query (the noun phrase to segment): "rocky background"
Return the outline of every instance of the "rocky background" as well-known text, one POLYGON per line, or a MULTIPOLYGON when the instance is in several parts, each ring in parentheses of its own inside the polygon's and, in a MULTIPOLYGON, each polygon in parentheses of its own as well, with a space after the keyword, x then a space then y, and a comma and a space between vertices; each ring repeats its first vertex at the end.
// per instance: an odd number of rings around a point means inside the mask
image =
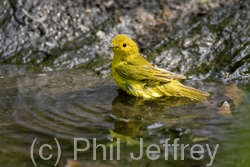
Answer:
POLYGON ((76 1, 26 0, 2 0, 0 7, 0 61, 1 65, 0 70, 0 75, 13 75, 26 73, 28 71, 43 72, 57 70, 77 68, 95 70, 97 74, 105 75, 110 73, 109 63, 113 53, 109 50, 108 45, 113 37, 119 33, 124 33, 129 35, 138 43, 142 54, 156 66, 187 75, 191 78, 206 79, 218 78, 226 80, 237 79, 244 79, 249 77, 250 51, 249 47, 250 39, 250 28, 249 24, 250 14, 249 5, 248 1, 230 0, 175 0, 143 1, 139 0, 125 1, 104 0, 86 1, 74 0, 76 1))

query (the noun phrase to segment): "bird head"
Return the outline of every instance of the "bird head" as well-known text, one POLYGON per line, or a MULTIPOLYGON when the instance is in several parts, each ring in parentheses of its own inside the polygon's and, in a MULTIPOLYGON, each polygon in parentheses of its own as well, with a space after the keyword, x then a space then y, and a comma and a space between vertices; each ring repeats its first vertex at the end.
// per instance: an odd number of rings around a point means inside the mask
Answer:
POLYGON ((139 51, 137 44, 130 38, 126 35, 122 34, 118 34, 120 35, 115 36, 112 41, 110 46, 108 47, 111 48, 114 52, 115 53, 116 53, 124 55, 129 55, 135 53, 139 51))

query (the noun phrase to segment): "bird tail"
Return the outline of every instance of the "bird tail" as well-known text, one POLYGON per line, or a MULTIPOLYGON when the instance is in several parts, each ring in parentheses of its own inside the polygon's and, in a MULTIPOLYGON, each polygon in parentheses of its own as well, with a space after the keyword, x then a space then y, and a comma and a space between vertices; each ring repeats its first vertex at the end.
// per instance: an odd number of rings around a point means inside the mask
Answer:
POLYGON ((165 91, 168 92, 172 92, 172 96, 181 97, 185 97, 196 100, 197 101, 206 101, 208 96, 209 96, 209 93, 203 91, 187 86, 184 85, 180 83, 176 80, 176 82, 169 82, 172 84, 165 85, 165 91), (169 91, 166 89, 169 89, 173 91, 169 91))

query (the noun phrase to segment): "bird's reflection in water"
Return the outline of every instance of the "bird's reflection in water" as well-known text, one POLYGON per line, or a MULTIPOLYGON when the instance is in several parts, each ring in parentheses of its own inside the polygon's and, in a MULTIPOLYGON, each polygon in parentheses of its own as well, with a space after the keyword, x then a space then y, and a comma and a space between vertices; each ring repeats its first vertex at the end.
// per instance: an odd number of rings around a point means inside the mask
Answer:
POLYGON ((140 98, 132 96, 129 95, 122 91, 120 91, 117 97, 113 100, 112 105, 112 113, 116 120, 114 125, 115 127, 114 132, 121 134, 126 136, 133 137, 137 136, 141 134, 140 129, 143 123, 151 122, 153 121, 158 122, 159 117, 157 117, 157 115, 167 113, 169 108, 171 107, 198 103, 195 101, 193 101, 187 98, 168 97, 160 98, 152 100, 140 98))

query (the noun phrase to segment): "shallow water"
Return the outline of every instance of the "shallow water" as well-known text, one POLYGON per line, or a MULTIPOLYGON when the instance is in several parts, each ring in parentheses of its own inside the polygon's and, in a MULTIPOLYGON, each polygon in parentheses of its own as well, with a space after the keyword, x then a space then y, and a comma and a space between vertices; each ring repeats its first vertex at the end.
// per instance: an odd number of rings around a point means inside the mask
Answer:
MULTIPOLYGON (((210 92, 212 95, 207 104, 200 103, 196 104, 187 99, 173 98, 145 101, 130 96, 120 92, 110 76, 104 77, 95 77, 91 71, 75 70, 36 74, 35 73, 13 77, 4 76, 0 79, 1 95, 0 105, 1 133, 1 164, 6 167, 13 166, 33 166, 30 156, 30 148, 33 141, 37 138, 34 148, 34 158, 38 166, 52 166, 56 163, 57 147, 54 138, 58 140, 62 153, 59 166, 71 165, 74 157, 74 138, 83 138, 90 141, 90 148, 86 151, 78 152, 77 164, 81 166, 128 166, 205 166, 211 162, 206 147, 207 143, 213 150, 218 143, 219 147, 212 166, 246 166, 250 155, 249 142, 250 138, 249 127, 250 117, 248 112, 250 108, 248 101, 249 95, 249 83, 241 88, 248 94, 245 100, 239 108, 232 107, 233 117, 220 116, 217 112, 222 102, 229 99, 223 95, 223 90, 226 85, 219 81, 203 82, 186 81, 185 83, 210 92), (192 160, 189 153, 190 147, 184 151, 184 160, 181 160, 181 151, 178 147, 177 161, 175 160, 173 150, 169 150, 169 158, 165 161, 163 142, 170 137, 169 143, 173 143, 175 138, 179 138, 179 144, 201 144, 205 149, 204 160, 192 160), (148 145, 155 144, 161 148, 160 158, 154 161, 148 159, 145 153, 139 161, 131 159, 130 152, 134 152, 135 156, 139 156, 139 138, 143 138, 143 147, 144 153, 148 145), (113 145, 114 160, 110 160, 110 148, 111 143, 110 138, 116 138, 120 138, 120 160, 116 160, 117 152, 117 146, 113 145), (93 162, 94 149, 93 151, 94 138, 97 144, 104 144, 107 148, 107 160, 103 160, 103 154, 100 148, 97 152, 97 160, 93 162), (53 153, 52 159, 46 161, 39 158, 39 148, 44 144, 50 144, 54 150, 44 147, 43 152, 44 158, 53 153)), ((86 148, 86 142, 79 140, 78 148, 86 148)), ((197 158, 202 154, 196 154, 197 158)), ((115 139, 112 144, 116 143, 115 139)))

